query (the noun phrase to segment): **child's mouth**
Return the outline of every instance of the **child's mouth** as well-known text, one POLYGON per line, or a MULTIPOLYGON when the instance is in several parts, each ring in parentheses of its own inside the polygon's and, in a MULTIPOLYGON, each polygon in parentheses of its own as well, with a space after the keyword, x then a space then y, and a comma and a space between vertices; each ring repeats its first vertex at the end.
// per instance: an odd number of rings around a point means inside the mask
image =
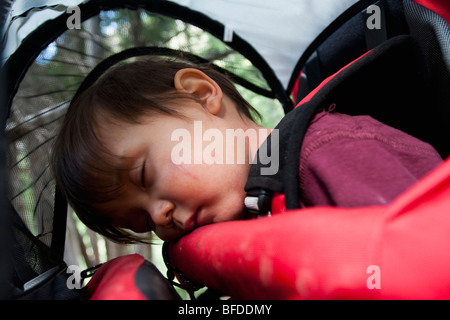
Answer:
POLYGON ((207 224, 205 220, 203 215, 202 214, 202 207, 198 207, 194 215, 195 221, 198 228, 198 226, 202 226, 206 224, 207 224))
POLYGON ((204 224, 204 222, 201 218, 201 211, 202 207, 198 207, 192 215, 186 222, 184 225, 183 229, 187 232, 191 232, 192 231, 198 227, 204 224))

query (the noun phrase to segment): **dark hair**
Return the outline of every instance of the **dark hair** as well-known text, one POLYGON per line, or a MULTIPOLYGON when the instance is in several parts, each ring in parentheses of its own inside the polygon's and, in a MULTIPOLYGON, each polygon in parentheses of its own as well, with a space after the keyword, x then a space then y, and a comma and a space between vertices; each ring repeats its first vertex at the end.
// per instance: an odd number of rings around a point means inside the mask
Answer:
POLYGON ((130 123, 138 123, 141 116, 162 113, 176 116, 180 114, 166 105, 177 98, 186 98, 195 99, 194 96, 178 93, 174 86, 174 78, 177 71, 184 68, 197 68, 214 80, 234 103, 241 114, 252 120, 252 113, 259 117, 259 113, 241 96, 229 78, 207 65, 199 65, 177 59, 149 57, 150 58, 139 58, 133 62, 121 63, 112 67, 71 102, 54 145, 52 164, 57 186, 66 198, 82 222, 91 229, 116 242, 125 243, 137 242, 142 240, 126 230, 110 225, 109 220, 99 209, 99 204, 116 199, 120 195, 121 185, 120 172, 132 168, 122 168, 118 156, 110 153, 99 138, 97 131, 105 119, 100 116, 106 114, 118 120, 130 123))

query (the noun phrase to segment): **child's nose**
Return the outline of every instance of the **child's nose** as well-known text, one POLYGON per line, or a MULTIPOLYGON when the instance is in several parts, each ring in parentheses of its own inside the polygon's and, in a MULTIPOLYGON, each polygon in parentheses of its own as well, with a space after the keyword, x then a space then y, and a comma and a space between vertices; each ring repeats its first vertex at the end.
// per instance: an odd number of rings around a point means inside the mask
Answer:
POLYGON ((166 226, 170 225, 173 220, 173 212, 175 208, 175 206, 172 202, 163 200, 157 200, 149 210, 151 218, 154 224, 160 226, 166 226))

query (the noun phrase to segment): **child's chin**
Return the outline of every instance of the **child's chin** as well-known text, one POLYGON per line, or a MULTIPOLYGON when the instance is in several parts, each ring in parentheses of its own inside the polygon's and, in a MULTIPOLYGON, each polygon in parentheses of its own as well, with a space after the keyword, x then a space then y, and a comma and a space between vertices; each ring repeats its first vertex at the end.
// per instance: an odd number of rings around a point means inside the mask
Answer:
POLYGON ((242 220, 246 219, 246 216, 244 211, 239 211, 239 212, 232 214, 228 214, 223 216, 222 219, 221 219, 216 222, 224 222, 229 221, 242 220))

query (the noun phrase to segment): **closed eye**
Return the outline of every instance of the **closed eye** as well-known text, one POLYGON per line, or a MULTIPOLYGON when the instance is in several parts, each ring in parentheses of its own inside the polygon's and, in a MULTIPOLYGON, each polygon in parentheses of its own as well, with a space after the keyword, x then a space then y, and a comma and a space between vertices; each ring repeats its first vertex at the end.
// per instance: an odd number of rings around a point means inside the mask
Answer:
POLYGON ((146 186, 145 177, 146 172, 145 168, 146 170, 146 162, 145 160, 142 166, 141 175, 141 185, 145 190, 146 186))

